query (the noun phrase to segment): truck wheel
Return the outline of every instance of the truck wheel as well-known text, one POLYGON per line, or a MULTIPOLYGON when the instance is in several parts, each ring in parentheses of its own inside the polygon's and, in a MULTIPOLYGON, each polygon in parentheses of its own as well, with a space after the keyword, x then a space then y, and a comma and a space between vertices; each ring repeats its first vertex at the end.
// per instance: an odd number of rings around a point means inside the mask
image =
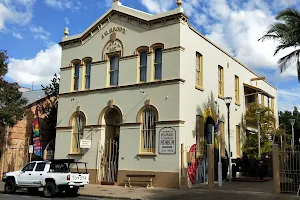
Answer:
POLYGON ((50 198, 55 197, 57 193, 57 188, 55 184, 56 183, 51 182, 47 182, 44 188, 44 191, 43 192, 45 197, 50 198))
POLYGON ((67 188, 69 189, 65 189, 67 190, 65 191, 67 196, 75 197, 78 196, 78 188, 67 188))
POLYGON ((16 185, 14 180, 8 180, 5 184, 4 188, 4 192, 7 194, 11 194, 15 192, 16 190, 16 185))

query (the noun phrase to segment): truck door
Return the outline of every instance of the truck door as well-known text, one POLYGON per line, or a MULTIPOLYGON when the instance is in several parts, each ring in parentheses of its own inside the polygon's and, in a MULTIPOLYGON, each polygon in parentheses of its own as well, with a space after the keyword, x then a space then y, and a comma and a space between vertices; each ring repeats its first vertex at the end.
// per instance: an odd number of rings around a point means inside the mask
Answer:
POLYGON ((31 179, 32 183, 31 184, 39 186, 40 184, 41 186, 41 182, 42 180, 43 174, 46 164, 47 163, 40 162, 38 164, 37 162, 35 169, 32 173, 32 181, 31 179))
POLYGON ((32 180, 31 182, 32 177, 32 173, 34 168, 36 164, 35 162, 30 162, 32 163, 28 163, 21 171, 18 177, 18 184, 21 185, 28 185, 32 184, 32 180))

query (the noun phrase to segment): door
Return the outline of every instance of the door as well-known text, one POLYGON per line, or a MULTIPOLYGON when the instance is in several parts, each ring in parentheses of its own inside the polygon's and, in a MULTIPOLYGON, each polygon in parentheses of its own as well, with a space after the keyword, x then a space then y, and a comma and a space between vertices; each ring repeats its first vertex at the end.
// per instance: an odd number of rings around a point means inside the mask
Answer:
POLYGON ((46 165, 46 163, 40 162, 41 163, 37 163, 34 172, 33 170, 31 177, 32 175, 32 180, 31 178, 32 183, 30 184, 36 185, 37 185, 37 186, 41 184, 44 170, 46 165))
POLYGON ((34 162, 27 164, 21 171, 19 175, 18 180, 19 185, 27 185, 32 184, 32 175, 34 168, 36 164, 37 163, 34 162))

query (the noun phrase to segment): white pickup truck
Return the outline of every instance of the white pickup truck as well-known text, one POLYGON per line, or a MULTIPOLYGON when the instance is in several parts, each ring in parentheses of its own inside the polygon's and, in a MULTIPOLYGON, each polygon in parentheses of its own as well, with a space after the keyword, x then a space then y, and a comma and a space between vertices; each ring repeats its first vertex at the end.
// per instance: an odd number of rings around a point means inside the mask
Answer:
POLYGON ((27 188, 29 193, 37 193, 39 189, 42 189, 44 196, 49 198, 54 197, 58 194, 64 192, 69 196, 76 196, 80 187, 84 187, 85 185, 89 184, 89 175, 86 167, 86 163, 80 162, 76 162, 72 159, 57 159, 59 160, 45 161, 36 161, 28 163, 22 170, 13 172, 5 173, 3 176, 2 180, 5 184, 4 189, 5 193, 14 193, 18 189, 27 188), (85 168, 84 172, 79 172, 78 164, 84 164, 85 168))

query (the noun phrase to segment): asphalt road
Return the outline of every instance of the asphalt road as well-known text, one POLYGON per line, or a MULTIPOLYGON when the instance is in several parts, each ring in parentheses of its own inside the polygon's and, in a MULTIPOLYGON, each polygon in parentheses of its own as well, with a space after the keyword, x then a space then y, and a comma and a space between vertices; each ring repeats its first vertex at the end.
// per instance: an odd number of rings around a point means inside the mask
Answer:
POLYGON ((24 192, 25 193, 21 192, 12 195, 0 193, 0 199, 3 200, 108 200, 106 199, 93 198, 77 197, 65 197, 63 196, 55 198, 46 198, 41 195, 42 196, 35 195, 37 196, 32 196, 24 192))

